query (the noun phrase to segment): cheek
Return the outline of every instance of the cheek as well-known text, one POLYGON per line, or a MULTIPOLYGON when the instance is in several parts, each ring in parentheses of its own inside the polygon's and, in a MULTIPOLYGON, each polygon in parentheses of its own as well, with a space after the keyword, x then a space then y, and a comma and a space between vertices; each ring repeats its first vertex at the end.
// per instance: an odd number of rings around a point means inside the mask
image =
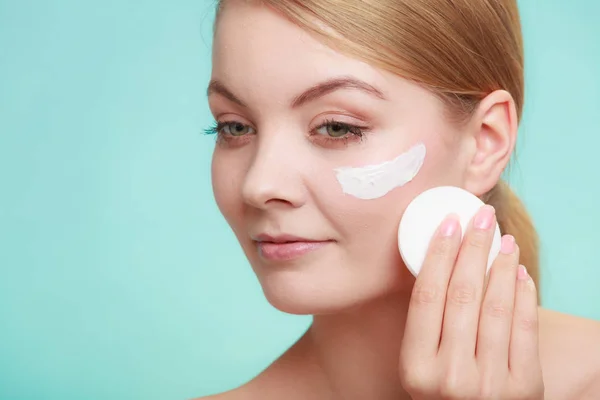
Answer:
POLYGON ((419 189, 410 184, 393 190, 381 198, 366 200, 357 198, 344 192, 333 171, 316 175, 311 182, 319 182, 319 186, 314 186, 313 197, 319 213, 327 219, 333 230, 337 235, 337 239, 352 247, 353 256, 359 256, 357 252, 361 249, 369 252, 373 252, 373 241, 378 241, 380 245, 389 235, 393 237, 398 225, 400 216, 412 198, 417 195, 419 189))
POLYGON ((396 189, 379 199, 367 200, 358 199, 342 193, 340 188, 337 195, 332 200, 337 196, 335 212, 330 214, 336 229, 346 238, 352 240, 367 240, 372 234, 380 239, 396 232, 401 217, 409 202, 419 193, 421 189, 409 184, 404 187, 396 189))
POLYGON ((415 192, 411 199, 425 190, 438 186, 457 186, 461 187, 463 185, 462 178, 464 170, 461 163, 462 155, 460 149, 459 142, 457 141, 450 143, 440 140, 435 140, 427 146, 428 154, 421 170, 412 183, 415 192))
POLYGON ((222 154, 217 148, 213 155, 211 170, 211 178, 214 197, 218 207, 221 212, 230 225, 235 225, 236 219, 240 214, 241 196, 240 189, 243 179, 242 171, 245 170, 239 165, 235 165, 235 160, 231 160, 222 154))
POLYGON ((394 233, 407 206, 414 198, 424 191, 433 187, 445 185, 462 186, 460 168, 456 162, 456 153, 439 141, 432 143, 426 143, 427 155, 420 170, 412 180, 403 186, 397 187, 386 194, 378 198, 367 200, 357 198, 344 192, 334 173, 326 174, 321 174, 322 188, 329 188, 322 190, 321 203, 319 207, 324 214, 328 214, 337 231, 346 237, 355 237, 361 233, 374 232, 381 234, 394 233))

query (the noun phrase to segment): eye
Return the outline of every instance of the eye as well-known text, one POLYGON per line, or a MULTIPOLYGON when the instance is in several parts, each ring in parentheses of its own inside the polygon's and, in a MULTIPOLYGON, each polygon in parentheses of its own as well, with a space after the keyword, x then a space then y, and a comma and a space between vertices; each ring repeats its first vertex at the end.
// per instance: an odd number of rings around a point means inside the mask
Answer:
POLYGON ((321 135, 328 136, 335 138, 345 137, 350 131, 351 128, 348 125, 336 122, 329 122, 316 129, 316 132, 321 135))
POLYGON ((226 123, 218 124, 217 131, 223 134, 237 137, 242 136, 249 134, 254 134, 254 129, 248 125, 243 124, 238 122, 228 122, 226 123))
POLYGON ((368 128, 366 127, 353 125, 333 120, 329 120, 324 123, 313 130, 313 135, 322 137, 322 139, 331 140, 347 140, 353 138, 361 139, 368 128))

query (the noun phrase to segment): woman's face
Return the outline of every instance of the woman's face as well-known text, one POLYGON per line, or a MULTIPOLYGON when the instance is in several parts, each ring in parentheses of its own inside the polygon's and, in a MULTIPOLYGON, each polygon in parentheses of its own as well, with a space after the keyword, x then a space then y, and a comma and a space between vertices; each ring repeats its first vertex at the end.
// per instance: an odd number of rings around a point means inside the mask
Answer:
POLYGON ((430 92, 399 77, 327 48, 311 35, 268 8, 248 2, 229 2, 220 15, 214 41, 212 84, 209 90, 210 109, 219 125, 219 139, 214 151, 212 170, 213 189, 218 206, 235 233, 260 282, 267 299, 280 310, 292 313, 311 314, 335 312, 400 290, 413 284, 412 278, 402 263, 397 246, 397 228, 405 207, 419 193, 438 185, 461 185, 464 166, 458 129, 445 120, 442 103, 430 92), (417 144, 425 145, 427 152, 423 165, 411 181, 377 198, 363 199, 344 192, 336 177, 336 168, 375 165, 394 159, 417 144))

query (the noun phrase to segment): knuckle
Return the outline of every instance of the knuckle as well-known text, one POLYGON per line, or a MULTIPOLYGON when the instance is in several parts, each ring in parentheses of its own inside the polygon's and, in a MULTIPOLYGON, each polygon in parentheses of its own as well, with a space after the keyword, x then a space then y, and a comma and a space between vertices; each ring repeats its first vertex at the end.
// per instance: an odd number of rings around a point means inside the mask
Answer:
POLYGON ((451 238, 439 238, 439 239, 432 241, 430 248, 430 254, 437 258, 446 257, 452 253, 453 245, 451 238))
POLYGON ((468 236, 467 241, 468 246, 478 249, 483 249, 487 247, 488 239, 487 231, 474 231, 468 236))
POLYGON ((527 332, 536 332, 538 329, 538 319, 534 317, 522 317, 517 320, 517 323, 520 329, 527 332))
POLYGON ((486 390, 480 390, 478 395, 477 396, 477 400, 494 400, 498 398, 498 397, 495 392, 491 392, 486 390))
POLYGON ((454 304, 463 306, 472 304, 477 301, 477 291, 475 285, 467 282, 463 282, 459 283, 454 283, 450 285, 448 293, 448 301, 454 304))
POLYGON ((441 302, 443 298, 443 290, 437 285, 429 283, 416 282, 413 288, 413 292, 411 298, 415 303, 420 304, 435 304, 441 302))
POLYGON ((482 400, 490 400, 498 398, 498 394, 494 387, 493 382, 493 377, 489 376, 481 382, 478 392, 477 399, 482 400))
POLYGON ((400 381, 404 389, 412 395, 431 393, 434 389, 434 381, 428 371, 423 368, 416 368, 413 366, 401 369, 400 381))
POLYGON ((499 301, 489 301, 484 304, 483 311, 487 316, 497 319, 507 319, 511 317, 513 311, 505 302, 499 301))
POLYGON ((469 371, 465 364, 457 361, 448 365, 439 382, 439 393, 442 399, 455 399, 474 398, 476 393, 474 390, 477 378, 472 375, 472 371, 469 371))
POLYGON ((464 398, 465 393, 461 383, 456 376, 450 374, 446 374, 440 383, 439 387, 439 391, 441 398, 450 400, 451 399, 455 399, 464 398))
POLYGON ((482 388, 476 398, 479 400, 492 400, 497 398, 495 395, 495 393, 487 389, 484 389, 482 388))
POLYGON ((529 400, 543 398, 545 391, 543 380, 540 377, 539 379, 519 380, 518 382, 514 382, 510 391, 511 398, 522 400, 529 400))

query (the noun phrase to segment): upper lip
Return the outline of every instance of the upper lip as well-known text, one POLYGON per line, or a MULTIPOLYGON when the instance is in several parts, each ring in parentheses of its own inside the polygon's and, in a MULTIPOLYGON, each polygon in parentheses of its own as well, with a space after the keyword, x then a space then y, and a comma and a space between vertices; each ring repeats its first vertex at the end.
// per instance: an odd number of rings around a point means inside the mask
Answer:
POLYGON ((266 234, 258 234, 260 235, 253 236, 253 240, 259 242, 281 243, 298 242, 317 242, 322 240, 317 240, 309 239, 287 234, 272 235, 266 234))

